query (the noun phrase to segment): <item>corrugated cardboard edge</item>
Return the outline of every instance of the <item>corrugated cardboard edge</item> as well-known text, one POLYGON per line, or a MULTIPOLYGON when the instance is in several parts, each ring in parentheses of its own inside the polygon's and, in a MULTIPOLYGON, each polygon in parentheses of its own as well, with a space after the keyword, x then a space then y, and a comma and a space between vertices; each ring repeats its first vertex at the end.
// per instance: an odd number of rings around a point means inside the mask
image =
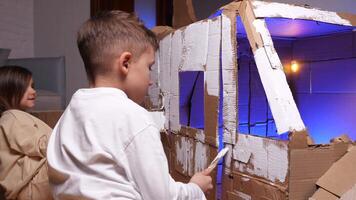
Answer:
POLYGON ((338 200, 339 198, 331 193, 327 191, 322 188, 319 188, 313 195, 313 196, 308 199, 311 200, 338 200))
POLYGON ((223 8, 222 16, 222 30, 221 35, 222 41, 221 43, 222 53, 221 64, 223 92, 223 133, 224 143, 235 144, 237 140, 237 132, 236 134, 238 117, 237 112, 238 86, 237 85, 238 81, 237 70, 237 49, 236 28, 236 9, 240 6, 240 2, 234 2, 227 5, 231 6, 223 8))
POLYGON ((312 145, 306 148, 298 148, 290 149, 289 154, 290 161, 289 162, 289 199, 307 199, 315 193, 316 187, 315 183, 332 165, 333 163, 345 154, 347 150, 348 144, 342 143, 326 145, 312 145))
POLYGON ((341 13, 343 12, 337 14, 342 17, 342 18, 347 20, 353 25, 351 26, 356 26, 356 16, 355 14, 345 13, 341 13))
POLYGON ((356 172, 355 168, 356 158, 356 147, 352 147, 347 153, 331 166, 329 170, 321 177, 319 179, 316 184, 326 190, 338 196, 338 197, 342 196, 345 192, 351 189, 356 183, 356 172))
POLYGON ((176 29, 171 28, 173 27, 167 26, 156 26, 151 29, 151 30, 156 36, 158 40, 160 40, 167 36, 167 35, 171 33, 176 29))

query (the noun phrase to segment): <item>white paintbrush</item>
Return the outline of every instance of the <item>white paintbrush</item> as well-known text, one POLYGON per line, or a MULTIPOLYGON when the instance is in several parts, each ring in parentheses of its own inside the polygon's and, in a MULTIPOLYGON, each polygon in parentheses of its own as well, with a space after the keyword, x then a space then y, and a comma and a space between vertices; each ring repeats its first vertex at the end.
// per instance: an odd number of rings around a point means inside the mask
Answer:
POLYGON ((222 149, 217 155, 211 163, 208 168, 209 169, 214 169, 217 165, 220 159, 223 158, 228 151, 229 149, 230 148, 226 147, 222 149))

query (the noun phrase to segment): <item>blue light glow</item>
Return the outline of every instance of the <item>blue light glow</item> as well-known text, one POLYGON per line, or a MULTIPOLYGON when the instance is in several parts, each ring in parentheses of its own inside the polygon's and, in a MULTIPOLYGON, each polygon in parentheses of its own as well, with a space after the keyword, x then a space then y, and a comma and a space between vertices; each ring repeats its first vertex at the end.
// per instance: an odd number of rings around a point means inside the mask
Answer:
POLYGON ((144 23, 146 27, 150 29, 156 26, 156 1, 154 0, 136 0, 135 3, 135 12, 138 16, 144 23))

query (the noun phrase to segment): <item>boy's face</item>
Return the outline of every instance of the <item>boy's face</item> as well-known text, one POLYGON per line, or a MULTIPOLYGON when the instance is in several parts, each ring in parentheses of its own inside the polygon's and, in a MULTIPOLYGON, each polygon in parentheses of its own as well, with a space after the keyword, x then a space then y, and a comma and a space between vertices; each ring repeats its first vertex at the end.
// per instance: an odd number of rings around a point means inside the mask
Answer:
POLYGON ((129 71, 127 75, 126 81, 126 91, 125 91, 129 98, 135 102, 141 105, 143 102, 146 95, 148 91, 149 86, 153 84, 152 83, 150 79, 150 70, 155 61, 155 53, 152 47, 150 47, 135 61, 130 64, 129 71))

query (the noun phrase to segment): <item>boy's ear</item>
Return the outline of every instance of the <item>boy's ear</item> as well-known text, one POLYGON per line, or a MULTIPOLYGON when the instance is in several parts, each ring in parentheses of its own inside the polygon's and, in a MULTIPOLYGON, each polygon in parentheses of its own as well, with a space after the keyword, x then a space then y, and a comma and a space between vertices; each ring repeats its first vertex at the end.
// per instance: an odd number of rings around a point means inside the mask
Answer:
POLYGON ((129 52, 124 52, 120 55, 119 60, 119 68, 120 72, 121 72, 125 75, 127 74, 129 70, 129 66, 132 60, 132 54, 129 52))

